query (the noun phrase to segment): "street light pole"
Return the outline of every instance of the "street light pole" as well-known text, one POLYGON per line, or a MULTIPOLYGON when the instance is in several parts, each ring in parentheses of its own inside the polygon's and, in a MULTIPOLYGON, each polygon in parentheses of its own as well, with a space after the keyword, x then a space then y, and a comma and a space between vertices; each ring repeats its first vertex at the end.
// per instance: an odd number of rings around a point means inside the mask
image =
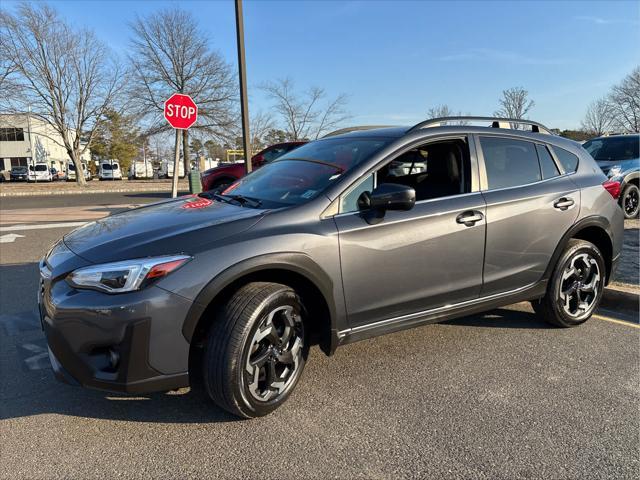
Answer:
POLYGON ((247 174, 251 172, 252 168, 251 161, 250 140, 249 121, 247 93, 246 70, 244 42, 243 14, 242 7, 242 0, 235 0, 236 26, 237 41, 238 61, 240 90, 241 112, 243 145, 245 161, 245 169, 247 174))

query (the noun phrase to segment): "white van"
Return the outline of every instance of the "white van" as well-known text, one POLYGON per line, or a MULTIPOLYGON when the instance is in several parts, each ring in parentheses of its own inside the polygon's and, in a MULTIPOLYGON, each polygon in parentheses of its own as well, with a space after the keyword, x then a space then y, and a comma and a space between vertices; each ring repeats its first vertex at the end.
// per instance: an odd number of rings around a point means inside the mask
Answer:
MULTIPOLYGON (((161 165, 160 176, 166 178, 173 178, 174 168, 174 161, 163 161, 161 165)), ((181 160, 178 165, 178 178, 184 178, 185 176, 184 164, 181 160)))
POLYGON ((45 163, 37 163, 34 165, 30 164, 28 168, 28 173, 27 182, 49 182, 54 181, 48 165, 45 163))
POLYGON ((100 162, 99 171, 98 177, 100 181, 105 180, 122 180, 122 175, 119 163, 117 160, 106 160, 100 162))
POLYGON ((134 179, 149 179, 153 178, 153 167, 152 162, 148 161, 147 162, 141 161, 137 161, 132 163, 129 172, 129 178, 134 179))
MULTIPOLYGON (((66 180, 69 181, 76 181, 76 172, 75 165, 71 162, 67 163, 66 180)), ((90 181, 92 178, 91 173, 88 168, 87 164, 82 163, 82 168, 84 172, 85 180, 90 181)))

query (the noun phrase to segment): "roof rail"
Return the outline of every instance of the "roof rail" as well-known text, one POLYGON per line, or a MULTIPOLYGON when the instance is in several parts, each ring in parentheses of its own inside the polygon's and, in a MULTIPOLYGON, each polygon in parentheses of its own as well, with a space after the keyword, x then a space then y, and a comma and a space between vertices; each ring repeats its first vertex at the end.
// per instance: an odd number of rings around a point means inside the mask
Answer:
POLYGON ((385 128, 390 127, 387 125, 370 125, 368 126, 357 126, 344 128, 325 134, 322 138, 326 138, 334 136, 348 133, 352 132, 372 129, 385 128))
POLYGON ((553 133, 545 126, 537 122, 524 119, 501 118, 495 117, 469 116, 452 116, 450 117, 440 117, 426 120, 415 125, 408 130, 407 133, 424 128, 440 126, 447 123, 458 122, 461 124, 469 122, 491 122, 491 128, 498 128, 517 129, 516 125, 526 125, 530 126, 532 132, 553 135, 553 133))

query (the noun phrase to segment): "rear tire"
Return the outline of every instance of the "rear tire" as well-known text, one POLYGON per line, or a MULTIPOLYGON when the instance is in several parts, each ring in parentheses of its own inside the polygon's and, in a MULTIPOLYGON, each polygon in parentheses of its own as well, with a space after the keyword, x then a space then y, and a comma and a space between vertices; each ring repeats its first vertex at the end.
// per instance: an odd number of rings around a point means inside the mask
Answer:
POLYGON ((549 323, 561 327, 571 327, 579 325, 587 321, 599 305, 606 278, 605 262, 599 249, 593 244, 584 240, 570 239, 565 250, 559 259, 549 282, 546 294, 542 299, 531 302, 534 310, 539 316, 549 323))
POLYGON ((256 282, 240 288, 217 312, 209 332, 203 357, 203 381, 206 392, 218 406, 239 417, 250 418, 267 415, 285 402, 293 390, 303 371, 308 352, 308 342, 305 336, 304 322, 305 312, 299 296, 290 287, 276 283, 256 282))
POLYGON ((620 198, 620 202, 623 210, 624 215, 626 219, 633 219, 637 217, 640 211, 640 189, 635 184, 629 183, 625 187, 620 198))

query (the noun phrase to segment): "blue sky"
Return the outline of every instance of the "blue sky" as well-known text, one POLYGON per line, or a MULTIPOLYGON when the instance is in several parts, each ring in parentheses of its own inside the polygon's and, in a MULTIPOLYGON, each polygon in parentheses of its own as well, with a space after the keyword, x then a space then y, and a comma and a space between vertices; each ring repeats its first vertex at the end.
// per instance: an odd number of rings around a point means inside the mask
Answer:
MULTIPOLYGON (((289 76, 301 89, 317 84, 332 94, 345 93, 349 95, 349 110, 354 124, 412 124, 424 119, 429 106, 445 103, 457 111, 481 115, 492 114, 502 90, 514 86, 526 87, 536 104, 529 116, 554 128, 577 128, 589 102, 602 95, 640 63, 640 2, 592 1, 496 1, 492 2, 380 1, 343 2, 331 1, 244 1, 247 64, 251 111, 268 110, 269 103, 257 87, 264 81, 289 76)), ((90 28, 119 54, 126 55, 129 35, 127 24, 134 16, 177 4, 195 13, 215 48, 234 64, 236 59, 233 1, 188 2, 132 1, 55 1, 51 3, 73 24, 90 28)))

